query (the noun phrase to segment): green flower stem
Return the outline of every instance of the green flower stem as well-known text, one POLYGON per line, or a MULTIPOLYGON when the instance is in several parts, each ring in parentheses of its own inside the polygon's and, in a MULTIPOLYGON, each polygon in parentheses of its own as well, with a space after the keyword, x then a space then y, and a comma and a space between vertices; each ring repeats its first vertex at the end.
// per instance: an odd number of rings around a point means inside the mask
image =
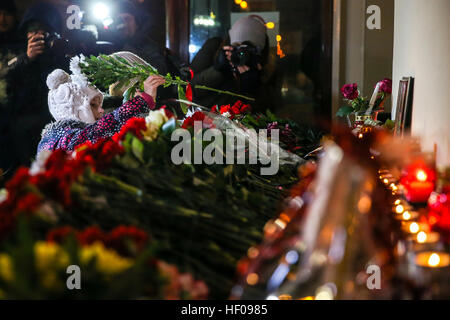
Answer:
POLYGON ((238 97, 251 101, 255 101, 255 99, 253 98, 242 95, 227 91, 223 91, 218 89, 211 88, 201 85, 194 85, 195 89, 205 90, 210 91, 216 92, 221 94, 225 94, 238 97))

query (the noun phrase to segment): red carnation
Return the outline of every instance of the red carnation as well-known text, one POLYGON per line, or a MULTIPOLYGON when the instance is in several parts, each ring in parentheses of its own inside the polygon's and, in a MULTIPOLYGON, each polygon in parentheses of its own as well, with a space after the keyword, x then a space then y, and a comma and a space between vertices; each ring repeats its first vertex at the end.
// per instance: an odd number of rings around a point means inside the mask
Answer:
POLYGON ((251 112, 251 106, 249 105, 243 105, 240 110, 241 113, 247 113, 251 112))
POLYGON ((205 114, 200 111, 196 111, 192 116, 185 119, 182 125, 183 130, 184 129, 187 129, 194 126, 194 122, 198 121, 201 122, 205 119, 205 114))
POLYGON ((36 194, 33 193, 29 193, 25 196, 20 198, 17 205, 15 212, 18 213, 32 213, 38 208, 41 203, 41 198, 36 195, 36 194))
POLYGON ((46 238, 47 242, 59 243, 59 244, 64 242, 70 234, 71 235, 75 235, 76 233, 75 229, 74 229, 70 226, 66 226, 58 228, 52 230, 48 233, 46 238))
POLYGON ((129 119, 126 123, 121 129, 121 131, 113 136, 113 140, 117 142, 122 141, 124 140, 125 136, 129 133, 134 134, 137 138, 141 139, 143 138, 142 131, 145 131, 147 128, 145 119, 141 118, 134 117, 134 118, 129 119))
POLYGON ((106 246, 111 248, 123 255, 128 255, 133 252, 129 251, 142 251, 149 241, 149 235, 144 231, 133 226, 119 226, 110 232, 106 240, 106 246), (130 248, 130 242, 134 247, 135 248, 130 248))
POLYGON ((230 112, 231 110, 231 106, 229 105, 223 105, 225 106, 221 106, 220 109, 220 113, 223 114, 229 112, 227 113, 232 113, 230 112))
POLYGON ((81 245, 90 245, 96 242, 100 242, 105 243, 106 237, 106 236, 102 230, 95 226, 86 229, 82 232, 78 233, 77 238, 81 245))
POLYGON ((231 109, 231 111, 234 115, 238 115, 240 114, 240 110, 237 106, 233 106, 231 109))

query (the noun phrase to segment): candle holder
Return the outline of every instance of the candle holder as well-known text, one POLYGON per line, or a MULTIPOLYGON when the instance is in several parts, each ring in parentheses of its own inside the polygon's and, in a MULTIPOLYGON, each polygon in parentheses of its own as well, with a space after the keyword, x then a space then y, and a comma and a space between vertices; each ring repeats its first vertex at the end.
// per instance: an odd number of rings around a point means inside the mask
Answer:
POLYGON ((415 161, 407 167, 403 173, 400 181, 404 188, 404 193, 407 200, 412 203, 422 204, 426 204, 431 194, 435 189, 436 174, 435 170, 426 164, 424 160, 419 159, 415 161))

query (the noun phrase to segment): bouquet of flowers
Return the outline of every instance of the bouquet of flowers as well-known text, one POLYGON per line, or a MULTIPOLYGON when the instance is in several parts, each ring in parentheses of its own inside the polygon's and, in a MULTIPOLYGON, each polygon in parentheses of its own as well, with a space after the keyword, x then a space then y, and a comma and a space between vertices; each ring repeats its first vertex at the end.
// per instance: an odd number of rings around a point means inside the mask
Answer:
MULTIPOLYGON (((261 240, 263 227, 272 216, 291 185, 297 181, 295 164, 281 166, 279 173, 273 176, 260 176, 258 165, 229 165, 225 164, 203 165, 186 164, 176 165, 172 162, 171 155, 175 142, 171 141, 171 134, 179 125, 171 112, 163 108, 152 112, 145 118, 133 118, 112 138, 94 144, 88 143, 80 147, 72 154, 59 151, 40 155, 31 169, 21 168, 6 186, 6 193, 0 207, 0 247, 15 245, 14 236, 20 217, 26 218, 38 240, 47 237, 48 232, 54 228, 69 226, 77 230, 83 230, 94 225, 107 232, 113 232, 120 225, 139 227, 155 241, 154 257, 175 266, 179 272, 166 266, 169 273, 187 273, 205 282, 211 298, 228 298, 232 286, 237 261, 246 253, 247 249, 261 240)), ((191 116, 195 120, 201 120, 205 129, 210 126, 206 115, 200 112, 191 116)), ((182 126, 193 131, 187 118, 182 126)), ((130 297, 122 291, 113 297, 130 297)), ((109 250, 109 240, 102 244, 109 250)), ((9 287, 2 287, 8 297, 9 287)), ((29 271, 16 271, 22 276, 29 271)), ((158 285, 154 284, 154 290, 158 291, 158 285)), ((193 136, 191 146, 195 143, 193 136)), ((91 250, 101 250, 97 247, 91 250)))
POLYGON ((52 229, 48 232, 45 240, 35 240, 27 222, 21 219, 18 225, 16 239, 0 253, 0 299, 138 299, 142 298, 153 299, 206 299, 208 294, 208 289, 204 282, 195 280, 191 274, 179 272, 176 267, 155 258, 154 253, 156 248, 148 233, 135 227, 118 226, 108 233, 93 225, 80 232, 69 226, 52 229))
POLYGON ((386 100, 392 93, 392 80, 387 78, 377 83, 377 84, 370 100, 362 95, 361 94, 356 83, 344 85, 341 89, 341 92, 344 98, 349 104, 349 105, 340 108, 337 113, 337 117, 346 117, 350 126, 350 120, 349 115, 355 115, 355 126, 364 124, 366 120, 369 120, 369 124, 376 125, 376 118, 378 113, 383 110, 383 107, 386 100))

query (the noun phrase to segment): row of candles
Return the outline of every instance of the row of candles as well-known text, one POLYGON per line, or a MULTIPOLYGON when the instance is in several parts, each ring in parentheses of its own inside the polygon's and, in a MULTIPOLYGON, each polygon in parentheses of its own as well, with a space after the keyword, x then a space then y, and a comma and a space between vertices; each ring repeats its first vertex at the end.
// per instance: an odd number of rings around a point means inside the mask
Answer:
POLYGON ((407 243, 413 251, 414 261, 416 266, 428 269, 443 268, 450 266, 450 254, 443 251, 441 243, 441 237, 439 233, 431 231, 429 224, 421 222, 419 212, 414 211, 410 203, 422 203, 427 201, 434 189, 433 178, 426 170, 418 169, 413 171, 413 176, 409 175, 407 178, 407 183, 403 183, 406 178, 401 179, 399 184, 389 170, 379 170, 379 178, 393 195, 395 200, 392 204, 392 212, 395 219, 401 221, 402 227, 402 232, 405 234, 407 243))

